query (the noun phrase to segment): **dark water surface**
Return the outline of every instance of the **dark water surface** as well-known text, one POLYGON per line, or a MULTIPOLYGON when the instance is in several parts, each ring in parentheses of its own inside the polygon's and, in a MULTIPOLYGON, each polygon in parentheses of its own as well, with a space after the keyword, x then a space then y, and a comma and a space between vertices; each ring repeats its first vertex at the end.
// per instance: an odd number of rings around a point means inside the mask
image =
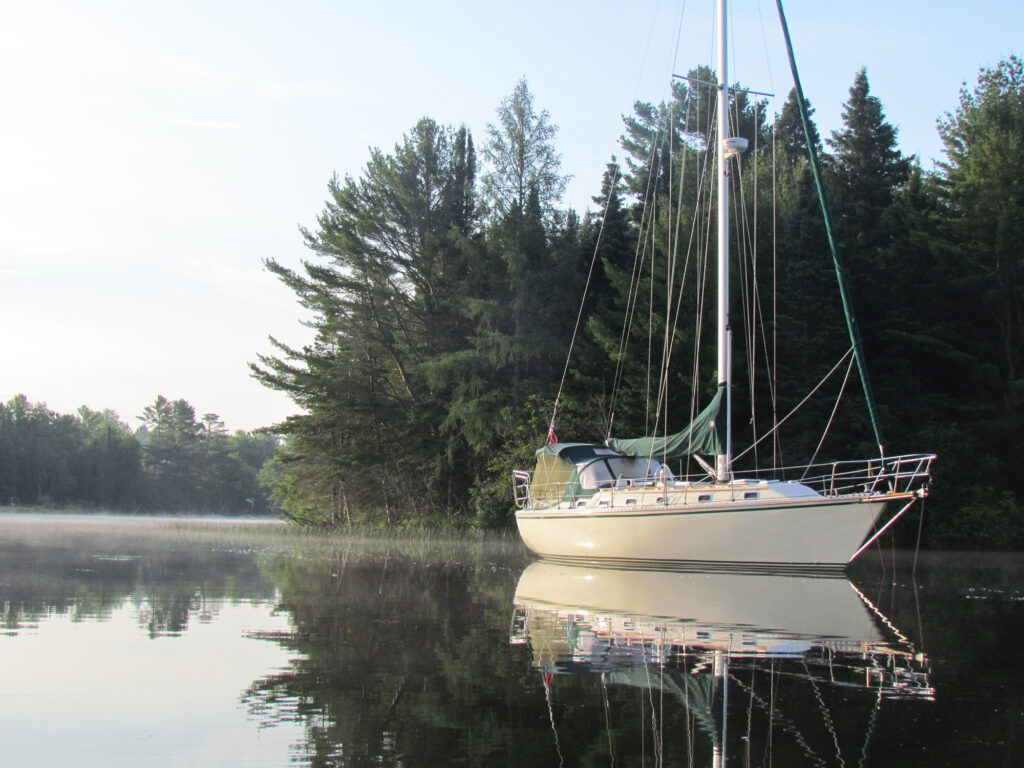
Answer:
POLYGON ((951 765, 1012 766, 1024 764, 1024 666, 1017 641, 1024 628, 1024 557, 923 554, 913 578, 909 558, 872 554, 845 579, 593 569, 535 563, 517 544, 323 541, 270 526, 76 517, 0 515, 0 765, 625 766, 951 765))

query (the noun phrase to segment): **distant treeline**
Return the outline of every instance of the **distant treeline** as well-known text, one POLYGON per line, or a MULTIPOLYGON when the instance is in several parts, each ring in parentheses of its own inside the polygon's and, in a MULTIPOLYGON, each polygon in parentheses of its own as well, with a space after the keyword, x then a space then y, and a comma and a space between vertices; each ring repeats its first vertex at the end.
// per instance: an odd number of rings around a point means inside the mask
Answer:
POLYGON ((266 492, 259 473, 272 458, 279 440, 275 436, 241 432, 230 435, 216 414, 205 414, 198 420, 193 407, 184 400, 170 401, 160 395, 141 415, 142 426, 133 430, 112 411, 97 412, 83 406, 74 414, 59 414, 21 394, 0 405, 0 506, 22 505, 73 506, 103 510, 139 512, 189 512, 231 514, 247 514, 267 512, 266 492))
MULTIPOLYGON (((502 102, 479 150, 468 130, 421 119, 390 153, 374 149, 360 176, 333 177, 317 226, 303 233, 312 255, 299 271, 267 263, 312 315, 315 340, 300 350, 279 344, 251 367, 264 385, 288 393, 304 413, 277 426, 286 437, 274 499, 298 519, 321 525, 459 519, 486 526, 511 524, 511 468, 531 468, 534 450, 544 442, 585 283, 591 287, 562 397, 557 430, 563 440, 603 440, 610 431, 630 437, 650 432, 657 383, 647 379, 648 338, 669 339, 677 353, 668 388, 669 428, 680 429, 691 414, 691 384, 705 404, 715 388, 714 353, 695 359, 693 349, 711 348, 712 299, 702 304, 703 267, 679 259, 671 281, 654 281, 637 265, 638 233, 644 231, 643 259, 664 265, 672 240, 697 254, 713 247, 714 232, 692 227, 689 209, 714 208, 702 169, 710 168, 711 71, 700 68, 675 85, 668 104, 639 103, 625 121, 622 162, 613 157, 594 200, 602 214, 581 216, 558 205, 565 186, 550 116, 537 108, 524 81, 502 102)), ((877 399, 886 452, 937 452, 934 489, 924 521, 924 542, 943 546, 1024 547, 1021 397, 1024 387, 1024 182, 1024 75, 1020 58, 1012 57, 981 73, 937 125, 947 157, 931 172, 904 154, 864 71, 857 73, 843 112, 843 126, 822 143, 811 123, 811 138, 822 157, 838 244, 845 260, 877 399)), ((750 141, 733 188, 745 213, 734 217, 737 242, 772 233, 778 242, 737 263, 734 301, 736 438, 739 448, 772 425, 819 382, 849 346, 795 92, 774 117, 744 91, 732 91, 733 133, 750 141), (753 203, 753 189, 773 191, 753 203)), ((817 445, 840 385, 832 382, 824 400, 805 408, 754 458, 760 464, 878 455, 860 395, 839 410, 826 442, 817 445)), ((916 539, 919 520, 907 517, 897 533, 904 544, 916 539)))

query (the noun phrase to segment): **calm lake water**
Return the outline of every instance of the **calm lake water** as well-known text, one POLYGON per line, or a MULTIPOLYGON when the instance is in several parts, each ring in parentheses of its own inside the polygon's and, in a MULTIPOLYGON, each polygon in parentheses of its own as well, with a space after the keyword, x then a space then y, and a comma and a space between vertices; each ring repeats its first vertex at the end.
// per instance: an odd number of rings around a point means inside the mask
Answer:
POLYGON ((623 766, 1024 765, 1024 666, 1017 641, 1024 626, 1024 557, 923 554, 913 577, 909 557, 874 553, 846 578, 754 576, 565 567, 536 562, 515 543, 476 544, 325 541, 263 526, 109 518, 0 516, 0 765, 623 766))

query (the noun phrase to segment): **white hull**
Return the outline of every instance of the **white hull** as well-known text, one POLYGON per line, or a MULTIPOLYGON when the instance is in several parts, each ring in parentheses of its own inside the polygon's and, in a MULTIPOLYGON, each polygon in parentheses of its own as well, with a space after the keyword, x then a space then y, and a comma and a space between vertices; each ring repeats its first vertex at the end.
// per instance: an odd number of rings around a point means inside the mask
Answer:
POLYGON ((888 501, 910 498, 910 494, 896 493, 883 495, 826 497, 820 495, 749 500, 733 500, 700 505, 667 503, 643 505, 637 503, 577 506, 560 505, 543 509, 521 509, 516 514, 518 527, 525 545, 544 557, 598 560, 649 561, 775 565, 845 565, 854 556, 888 501))

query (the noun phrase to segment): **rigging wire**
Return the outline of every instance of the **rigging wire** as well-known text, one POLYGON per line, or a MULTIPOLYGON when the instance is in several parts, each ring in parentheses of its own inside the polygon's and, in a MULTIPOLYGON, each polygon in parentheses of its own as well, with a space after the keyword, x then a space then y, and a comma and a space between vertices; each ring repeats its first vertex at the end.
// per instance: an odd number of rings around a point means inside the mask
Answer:
POLYGON ((912 571, 912 577, 916 577, 916 572, 922 537, 922 536, 926 497, 921 497, 920 508, 919 523, 915 548, 912 571))
MULTIPOLYGON (((916 571, 912 571, 911 575, 914 599, 916 613, 919 647, 923 653, 925 645, 919 595, 919 589, 916 578, 916 571)), ((922 510, 921 508, 922 518, 924 511, 924 498, 921 501, 922 510)))
MULTIPOLYGON (((692 766, 694 763, 694 738, 695 714, 691 711, 691 707, 686 706, 686 729, 688 765, 692 766)), ((680 642, 682 649, 682 659, 681 663, 683 671, 683 686, 685 699, 687 702, 691 701, 689 689, 689 679, 690 675, 687 671, 688 660, 689 656, 689 647, 686 642, 686 633, 684 629, 682 640, 680 642)))
MULTIPOLYGON (((650 278, 648 287, 647 348, 647 362, 645 386, 645 432, 652 432, 651 415, 651 389, 654 353, 655 287, 655 277, 657 273, 657 255, 655 223, 657 219, 653 216, 651 221, 650 278)), ((668 160, 666 184, 667 200, 665 207, 666 215, 671 219, 673 196, 673 178, 675 134, 675 100, 673 91, 668 106, 666 135, 668 160)), ((668 239, 666 253, 672 254, 671 225, 667 229, 668 239)), ((656 432, 659 415, 656 408, 652 430, 656 432)), ((671 286, 667 284, 666 289, 671 290, 671 286)))
MULTIPOLYGON (((748 692, 762 710, 768 713, 772 724, 778 724, 783 731, 789 733, 803 750, 807 759, 823 767, 827 766, 827 761, 817 754, 793 719, 777 711, 775 707, 775 698, 771 701, 770 705, 735 673, 729 672, 729 680, 748 692)), ((776 691, 773 687, 773 697, 776 691)))
MULTIPOLYGON (((675 83, 673 82, 673 98, 669 113, 669 154, 670 158, 668 184, 668 218, 666 251, 665 312, 663 339, 658 381, 659 387, 655 408, 656 412, 655 435, 662 414, 663 396, 667 383, 670 354, 670 321, 671 315, 675 250, 673 243, 673 234, 678 234, 674 230, 672 213, 674 168, 675 162, 675 83)), ((653 332, 654 280, 651 280, 651 320, 648 328, 653 332)), ((668 411, 667 406, 664 410, 664 433, 668 435, 668 411)), ((679 197, 676 208, 681 211, 681 188, 678 193, 679 197)), ((652 252, 652 277, 655 273, 652 252)), ((653 333, 649 333, 649 340, 653 342, 653 333)))
MULTIPOLYGON (((656 188, 652 190, 652 180, 657 178, 661 163, 655 166, 654 161, 658 154, 658 148, 662 140, 663 120, 664 115, 659 110, 656 119, 655 128, 651 146, 651 155, 648 160, 648 174, 638 235, 638 248, 634 263, 634 278, 636 274, 636 265, 640 255, 640 246, 644 239, 644 225, 646 220, 652 234, 651 244, 653 249, 654 196, 656 188)), ((625 350, 628 345, 627 327, 632 329, 632 317, 629 311, 630 299, 627 299, 627 320, 624 324, 623 335, 620 339, 620 348, 613 377, 612 391, 608 410, 606 439, 610 438, 616 415, 616 404, 624 373, 625 350)), ((670 73, 674 72, 679 51, 686 6, 685 0, 681 6, 676 25, 672 65, 670 73)), ((644 53, 643 61, 645 64, 658 15, 658 6, 652 17, 652 23, 644 53)), ((638 75, 633 101, 637 101, 641 79, 638 75)), ((666 80, 671 84, 671 76, 666 80)))
POLYGON ((765 30, 765 24, 760 1, 756 3, 758 18, 761 29, 761 38, 764 49, 764 66, 768 76, 769 89, 773 94, 775 90, 773 75, 771 67, 771 59, 769 55, 767 43, 768 36, 765 30))
POLYGON ((775 719, 776 713, 775 709, 777 700, 778 690, 775 666, 776 662, 773 657, 770 664, 770 672, 769 707, 767 712, 769 723, 767 731, 766 750, 768 756, 773 755, 774 743, 774 729, 772 725, 775 719))
POLYGON ((561 748, 559 736, 556 724, 553 703, 553 681, 554 675, 550 672, 545 672, 542 679, 544 684, 545 698, 548 710, 550 723, 554 738, 556 749, 558 755, 560 768, 565 765, 564 757, 561 748))
POLYGON ((611 182, 605 202, 604 212, 602 216, 581 299, 562 375, 553 408, 551 424, 554 428, 561 397, 567 377, 573 351, 578 337, 586 299, 597 261, 603 235, 609 207, 617 185, 619 174, 619 166, 615 164, 611 182))
MULTIPOLYGON (((684 301, 684 292, 696 235, 699 231, 694 217, 682 272, 683 277, 673 310, 672 293, 676 288, 679 266, 678 248, 681 241, 682 201, 685 190, 686 165, 690 152, 682 152, 681 159, 677 161, 674 150, 676 123, 674 113, 670 113, 669 123, 672 130, 667 140, 670 150, 668 166, 669 209, 675 203, 674 223, 667 232, 670 246, 666 263, 666 323, 658 391, 653 420, 658 431, 669 432, 668 394, 670 381, 669 368, 684 301), (675 184, 677 162, 679 166, 679 186, 675 184)), ((736 162, 740 183, 734 193, 739 199, 741 216, 736 219, 737 239, 746 258, 740 260, 744 269, 742 282, 745 336, 747 343, 749 389, 753 394, 756 384, 756 338, 762 339, 767 369, 773 371, 772 357, 768 350, 767 333, 757 280, 757 194, 759 141, 755 135, 753 172, 755 201, 753 205, 753 215, 749 215, 749 206, 745 204, 746 192, 743 186, 742 162, 736 162)), ((695 314, 693 365, 691 379, 695 385, 699 380, 701 343, 703 331, 704 300, 706 295, 707 261, 698 262, 698 310, 695 314)), ((689 131, 692 125, 692 111, 696 103, 698 109, 702 102, 692 96, 693 91, 700 92, 692 78, 682 78, 689 82, 686 98, 687 110, 681 126, 682 130, 689 131)), ((699 176, 697 192, 698 210, 708 171, 713 165, 713 161, 704 163, 704 173, 699 176)), ((705 142, 705 158, 715 158, 711 150, 716 140, 714 132, 718 126, 711 126, 705 142)), ((755 399, 751 397, 751 418, 755 446, 758 442, 755 399)), ((697 391, 695 387, 691 393, 690 422, 697 409, 697 391)), ((733 122, 739 123, 739 104, 735 101, 731 106, 733 122)), ((754 108, 755 129, 759 124, 759 111, 763 105, 755 101, 754 108)), ((769 385, 775 415, 775 388, 773 379, 769 385)), ((653 327, 653 300, 649 310, 649 324, 653 327)), ((710 231, 704 241, 709 253, 711 241, 710 231)), ((649 346, 648 353, 649 365, 653 363, 654 355, 649 346)), ((645 217, 645 221, 652 225, 654 217, 645 217)), ((646 407, 650 424, 650 402, 646 407)), ((709 100, 716 93, 708 89, 709 100)), ((659 164, 659 170, 666 165, 659 164)))
POLYGON ((879 676, 879 682, 878 691, 875 703, 870 714, 864 742, 862 747, 860 759, 858 765, 862 767, 867 766, 870 752, 870 747, 874 734, 877 729, 878 718, 883 698, 883 686, 881 676, 879 676))
POLYGON ((852 356, 835 402, 829 418, 822 435, 808 464, 808 465, 800 479, 803 480, 816 460, 819 452, 827 436, 840 404, 853 367, 854 360, 852 356))
POLYGON ((656 709, 653 694, 653 684, 651 680, 647 649, 643 647, 643 667, 646 675, 648 700, 651 712, 651 722, 652 748, 654 752, 656 766, 662 764, 661 753, 662 738, 661 727, 659 723, 658 711, 656 709))
MULTIPOLYGON (((792 416, 819 390, 846 359, 854 353, 854 348, 851 346, 830 370, 808 394, 778 422, 771 432, 764 435, 757 441, 759 443, 769 436, 775 434, 782 425, 792 416)), ((753 449, 758 443, 753 443, 736 456, 733 460, 737 460, 753 449)))
POLYGON ((638 271, 642 263, 642 255, 645 251, 645 241, 648 236, 653 237, 653 226, 657 189, 655 180, 660 172, 661 165, 658 146, 661 140, 661 126, 656 124, 651 149, 649 170, 643 203, 629 290, 627 296, 627 303, 612 387, 610 408, 608 418, 608 432, 606 437, 610 437, 614 423, 617 400, 623 377, 628 341, 635 313, 636 297, 639 291, 638 271), (657 166, 654 159, 659 159, 657 166))
POLYGON ((834 747, 839 765, 845 768, 845 761, 843 758, 838 737, 831 714, 827 706, 821 693, 820 689, 805 660, 802 664, 813 691, 826 728, 832 737, 834 747))
MULTIPOLYGON (((684 316, 683 307, 686 286, 695 239, 699 231, 696 225, 700 217, 694 216, 691 220, 687 249, 674 311, 669 298, 666 303, 666 338, 660 375, 660 386, 658 397, 657 412, 665 414, 665 430, 667 435, 668 414, 667 401, 669 384, 670 362, 672 357, 676 335, 678 331, 680 318, 684 316)), ((683 205, 677 204, 675 213, 676 247, 671 250, 669 256, 671 266, 667 280, 671 290, 674 288, 678 266, 678 245, 681 239, 679 235, 683 217, 683 205)), ((679 196, 680 204, 686 177, 686 170, 690 153, 683 151, 680 163, 680 187, 679 196)), ((708 177, 706 161, 703 165, 704 171, 697 178, 696 197, 699 206, 700 195, 705 188, 711 188, 706 183, 708 177)), ((687 110, 684 127, 691 125, 695 100, 687 95, 687 110)), ((700 118, 699 102, 697 102, 697 122, 700 118)), ((693 403, 691 403, 691 422, 693 417, 693 403)))
MULTIPOLYGON (((753 118, 753 148, 751 153, 752 199, 750 207, 752 211, 752 222, 748 236, 751 248, 751 318, 747 336, 748 356, 750 363, 748 378, 748 387, 750 394, 750 419, 753 441, 757 438, 756 398, 755 396, 757 352, 757 329, 762 316, 760 312, 760 298, 758 278, 758 170, 760 129, 759 110, 761 105, 755 100, 753 118)), ((755 450, 754 463, 758 467, 758 456, 755 450)), ((746 222, 746 208, 744 208, 744 222, 746 222)))
MULTIPOLYGON (((652 331, 655 323, 653 277, 660 267, 666 275, 664 334, 656 388, 653 383, 655 353, 653 334, 648 333, 644 418, 650 433, 669 433, 670 364, 683 308, 692 255, 703 251, 704 258, 693 261, 697 286, 690 407, 690 422, 696 416, 698 402, 704 313, 709 272, 707 259, 712 239, 710 229, 702 234, 696 215, 692 221, 680 278, 679 246, 685 239, 681 233, 688 158, 692 153, 680 144, 681 155, 677 155, 676 95, 673 89, 669 105, 652 110, 653 120, 641 126, 651 143, 638 233, 606 418, 607 437, 611 436, 625 379, 630 338, 636 325, 643 279, 649 274, 647 326, 652 331), (657 239, 659 212, 659 187, 667 190, 667 253, 663 268, 659 266, 657 239)), ((740 215, 734 219, 741 275, 740 279, 752 442, 735 460, 753 450, 755 467, 759 462, 756 449, 767 435, 772 435, 772 462, 775 467, 781 459, 779 427, 796 409, 782 419, 778 419, 777 345, 778 306, 777 283, 777 138, 772 125, 772 278, 770 335, 766 326, 758 280, 758 157, 760 153, 759 102, 753 103, 754 147, 752 166, 753 204, 745 204, 744 165, 737 157, 735 165, 738 182, 732 190, 740 215), (759 436, 755 391, 757 384, 757 338, 763 347, 772 415, 770 432, 759 436)), ((583 313, 599 258, 611 202, 623 173, 620 165, 615 163, 566 361, 554 403, 551 424, 555 423, 567 380, 570 363, 583 326, 583 313)), ((719 126, 708 125, 704 132, 705 161, 697 178, 696 210, 711 210, 712 204, 701 194, 712 187, 706 181, 719 126)), ((688 107, 679 127, 689 134, 694 110, 700 127, 704 92, 712 103, 718 90, 688 83, 685 98, 688 107)), ((677 62, 685 5, 679 15, 675 38, 673 69, 677 62)), ((730 122, 740 125, 740 100, 731 100, 730 122)), ((856 349, 853 357, 859 366, 861 361, 856 349)), ((764 21, 758 4, 764 41, 764 21)))
MULTIPOLYGON (((608 193, 605 200, 597 236, 576 318, 575 324, 562 375, 552 411, 551 425, 554 426, 574 349, 579 333, 585 304, 597 261, 612 196, 615 194, 621 174, 620 166, 616 161, 608 193)), ((651 42, 657 27, 658 11, 656 7, 651 19, 651 23, 633 93, 633 102, 637 101, 648 53, 651 49, 651 42)), ((686 4, 684 0, 681 7, 676 26, 676 37, 673 50, 678 57, 679 41, 681 35, 686 4)), ((611 425, 614 419, 614 404, 608 420, 608 435, 611 435, 611 425)), ((652 152, 657 145, 656 141, 652 146, 652 152)), ((673 58, 673 70, 676 64, 673 58)), ((653 168, 653 162, 648 166, 653 168)))
MULTIPOLYGON (((753 727, 754 699, 752 695, 748 696, 747 716, 747 731, 745 739, 744 760, 744 764, 751 765, 753 737, 752 739, 753 727)), ((751 666, 751 692, 754 690, 757 671, 756 659, 751 666)))
POLYGON ((601 672, 601 686, 608 744, 610 764, 610 768, 614 768, 615 764, 615 755, 611 720, 610 703, 608 695, 606 672, 601 672))
POLYGON ((777 137, 773 122, 772 131, 772 293, 772 347, 769 378, 770 384, 772 415, 772 464, 773 470, 782 463, 781 450, 778 437, 778 352, 777 348, 778 334, 778 276, 777 243, 778 200, 777 137))
MULTIPOLYGON (((747 383, 749 395, 750 422, 754 430, 753 438, 756 443, 756 416, 754 390, 756 366, 756 346, 753 342, 757 318, 756 295, 756 237, 751 236, 747 207, 744 203, 744 187, 741 158, 737 157, 734 162, 736 169, 737 183, 730 188, 734 199, 732 207, 740 213, 736 218, 737 261, 741 267, 739 284, 741 299, 740 303, 743 322, 743 338, 745 357, 747 364, 747 383)), ((739 117, 733 116, 737 123, 739 117)))
POLYGON ((789 61, 809 155, 811 169, 823 215, 826 234, 829 244, 850 340, 854 349, 863 390, 879 453, 884 458, 885 452, 880 425, 858 326, 854 315, 843 263, 832 226, 832 218, 815 145, 811 139, 809 118, 785 16, 782 6, 782 0, 775 0, 789 61))
POLYGON ((897 628, 877 607, 866 595, 851 582, 850 585, 867 607, 870 613, 895 636, 896 636, 899 642, 909 649, 914 650, 914 646, 910 639, 897 628))

